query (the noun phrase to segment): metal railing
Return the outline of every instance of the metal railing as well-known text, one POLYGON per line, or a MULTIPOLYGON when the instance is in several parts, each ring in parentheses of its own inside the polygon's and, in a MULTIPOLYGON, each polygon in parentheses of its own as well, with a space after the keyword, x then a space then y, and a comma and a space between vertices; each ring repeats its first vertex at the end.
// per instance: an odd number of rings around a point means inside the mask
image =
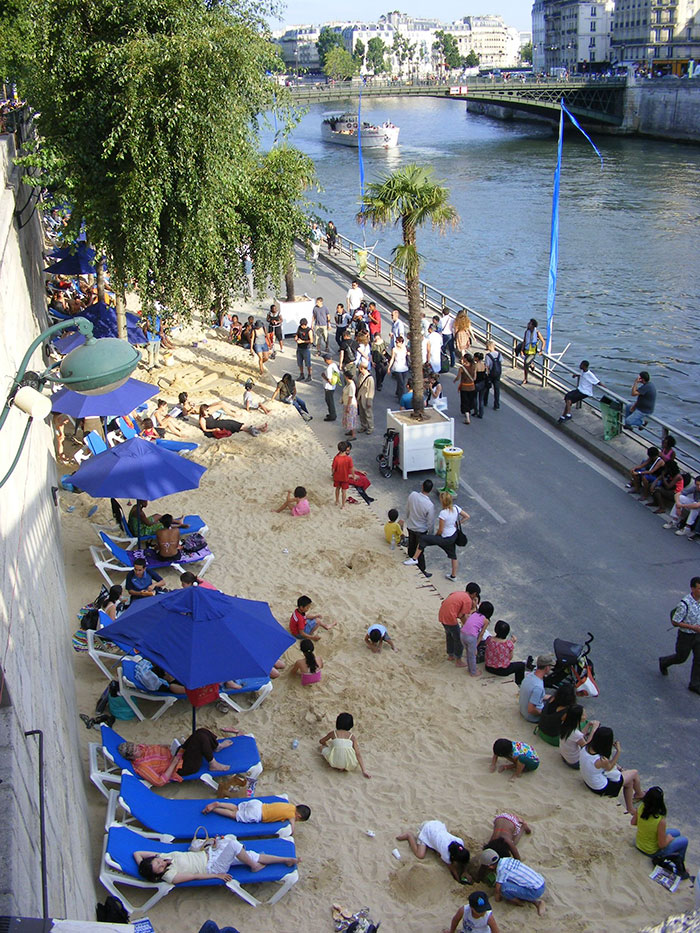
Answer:
MULTIPOLYGON (((514 370, 522 367, 517 349, 523 335, 519 335, 421 279, 420 284, 421 303, 426 312, 440 312, 446 308, 455 315, 462 310, 468 312, 474 334, 484 345, 491 340, 514 370)), ((676 449, 679 462, 695 474, 700 474, 700 441, 654 415, 646 415, 646 425, 641 429, 623 429, 625 434, 644 446, 651 444, 658 446, 666 432, 671 434, 677 439, 676 449)), ((530 373, 540 379, 543 387, 551 388, 564 394, 575 386, 569 377, 579 374, 579 370, 551 355, 542 352, 530 373)), ((367 269, 379 279, 407 294, 405 277, 394 263, 372 252, 368 257, 367 269)), ((354 261, 357 250, 364 250, 361 245, 338 233, 337 240, 341 256, 345 256, 354 261)), ((605 396, 622 403, 624 412, 629 400, 606 387, 605 396)), ((591 396, 583 402, 594 412, 602 418, 599 400, 591 396)))

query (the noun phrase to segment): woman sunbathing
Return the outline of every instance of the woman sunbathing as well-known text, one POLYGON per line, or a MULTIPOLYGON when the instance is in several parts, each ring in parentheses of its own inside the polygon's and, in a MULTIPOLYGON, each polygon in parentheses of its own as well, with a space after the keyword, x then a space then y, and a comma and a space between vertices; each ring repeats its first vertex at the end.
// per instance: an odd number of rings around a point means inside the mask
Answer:
POLYGON ((245 865, 253 872, 260 871, 267 864, 283 863, 291 867, 298 863, 299 859, 295 857, 281 857, 248 850, 232 835, 216 836, 212 844, 197 852, 188 852, 175 851, 166 856, 160 853, 145 851, 136 851, 134 857, 140 875, 148 881, 155 883, 163 881, 176 885, 192 881, 216 879, 226 882, 233 880, 227 869, 237 865, 245 865))
POLYGON ((208 770, 214 772, 230 771, 230 767, 215 760, 214 755, 217 750, 225 748, 232 744, 232 739, 218 739, 209 729, 199 728, 180 746, 173 752, 170 747, 163 745, 146 745, 129 742, 122 742, 118 748, 119 754, 128 761, 132 762, 137 775, 155 786, 162 786, 171 781, 180 782, 186 776, 197 773, 203 766, 203 758, 208 770))
POLYGON ((199 425, 204 434, 209 437, 213 436, 212 431, 224 430, 234 434, 240 431, 246 432, 253 436, 266 432, 268 428, 267 422, 260 428, 250 425, 246 426, 236 420, 219 418, 216 413, 227 410, 232 411, 226 403, 217 402, 210 405, 201 405, 199 411, 199 425))
POLYGON ((163 399, 159 399, 156 404, 156 408, 153 413, 152 418, 158 432, 162 437, 167 431, 179 437, 182 436, 182 431, 175 418, 168 414, 167 409, 167 402, 163 399))

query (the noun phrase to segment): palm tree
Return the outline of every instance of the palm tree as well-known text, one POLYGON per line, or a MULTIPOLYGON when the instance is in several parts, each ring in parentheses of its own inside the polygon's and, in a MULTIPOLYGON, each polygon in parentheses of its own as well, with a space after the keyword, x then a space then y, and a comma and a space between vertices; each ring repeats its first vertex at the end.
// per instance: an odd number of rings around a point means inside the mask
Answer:
POLYGON ((420 258, 416 243, 416 230, 428 222, 441 233, 458 222, 458 214, 449 201, 449 190, 433 180, 432 169, 410 163, 377 182, 369 184, 362 199, 363 209, 357 216, 358 222, 368 221, 374 226, 382 226, 392 223, 401 225, 403 244, 392 249, 392 255, 397 266, 405 273, 408 303, 414 417, 422 420, 424 405, 422 355, 422 314, 420 298, 420 258))

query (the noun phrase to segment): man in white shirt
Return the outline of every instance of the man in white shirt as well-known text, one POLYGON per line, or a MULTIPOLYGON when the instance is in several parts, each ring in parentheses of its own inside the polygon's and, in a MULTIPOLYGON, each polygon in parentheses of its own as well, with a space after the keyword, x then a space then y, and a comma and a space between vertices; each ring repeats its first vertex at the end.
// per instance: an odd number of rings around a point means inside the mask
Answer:
MULTIPOLYGON (((435 519, 435 506, 430 496, 434 483, 429 479, 424 481, 420 491, 414 491, 408 495, 405 524, 408 534, 408 544, 407 549, 409 558, 412 558, 418 547, 419 538, 421 534, 432 533, 435 519)), ((433 575, 425 571, 425 555, 423 551, 418 559, 418 567, 427 578, 433 575)))
POLYGON ((356 281, 353 281, 350 288, 347 293, 346 297, 348 310, 352 316, 359 307, 364 297, 364 293, 356 281))
POLYGON ((335 421, 337 417, 335 406, 335 400, 334 396, 335 388, 340 382, 340 371, 337 365, 332 359, 330 353, 326 352, 323 357, 324 363, 323 381, 325 397, 328 413, 323 421, 335 421))
POLYGON ((592 396, 594 387, 602 384, 589 368, 589 361, 583 360, 580 364, 580 373, 573 376, 578 382, 578 386, 569 392, 564 396, 565 404, 564 410, 557 423, 561 423, 572 418, 571 411, 572 404, 582 401, 588 397, 592 396))
POLYGON ((396 339, 400 336, 405 339, 406 334, 405 331, 405 326, 403 322, 400 318, 400 312, 396 309, 391 312, 391 318, 392 322, 391 327, 390 350, 394 349, 396 343, 396 339))
POLYGON ((444 308, 442 312, 442 317, 440 323, 440 331, 442 336, 443 350, 446 350, 450 356, 450 364, 453 368, 455 364, 454 323, 454 318, 449 309, 444 308))

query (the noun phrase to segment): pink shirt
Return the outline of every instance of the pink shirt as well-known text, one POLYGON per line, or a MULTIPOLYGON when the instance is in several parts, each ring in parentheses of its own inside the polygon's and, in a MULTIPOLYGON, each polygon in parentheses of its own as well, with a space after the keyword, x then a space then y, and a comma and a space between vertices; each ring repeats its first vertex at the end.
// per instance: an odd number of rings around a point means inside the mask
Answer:
POLYGON ((482 626, 487 622, 486 617, 477 611, 475 611, 468 616, 462 628, 462 632, 464 635, 477 636, 481 630, 482 626))
POLYGON ((307 498, 303 498, 293 507, 292 511, 292 515, 297 516, 301 516, 310 514, 310 506, 307 498))

